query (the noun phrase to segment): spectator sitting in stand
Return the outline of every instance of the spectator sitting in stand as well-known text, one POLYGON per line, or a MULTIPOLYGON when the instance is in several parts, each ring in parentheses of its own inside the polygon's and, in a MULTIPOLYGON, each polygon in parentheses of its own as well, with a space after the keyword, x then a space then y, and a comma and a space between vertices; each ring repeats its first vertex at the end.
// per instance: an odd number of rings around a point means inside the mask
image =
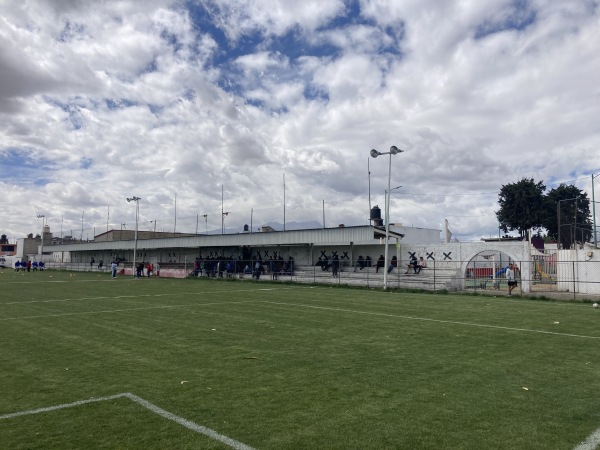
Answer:
POLYGON ((354 270, 355 273, 358 266, 359 270, 363 270, 363 269, 365 266, 365 261, 362 256, 363 255, 360 255, 357 260, 356 263, 354 270))
POLYGON ((422 258, 424 257, 420 257, 418 262, 417 267, 416 273, 419 274, 422 269, 427 268, 427 262, 422 258))
POLYGON ((385 267, 385 259, 383 255, 380 255, 380 256, 377 261, 376 266, 376 273, 378 273, 379 269, 385 267))
POLYGON ((397 267, 397 257, 395 256, 393 256, 390 264, 388 267, 387 271, 388 275, 393 269, 397 267))
POLYGON ((407 269, 405 273, 407 275, 412 268, 415 274, 417 273, 418 262, 416 257, 413 253, 413 255, 411 255, 410 261, 407 265, 407 269))

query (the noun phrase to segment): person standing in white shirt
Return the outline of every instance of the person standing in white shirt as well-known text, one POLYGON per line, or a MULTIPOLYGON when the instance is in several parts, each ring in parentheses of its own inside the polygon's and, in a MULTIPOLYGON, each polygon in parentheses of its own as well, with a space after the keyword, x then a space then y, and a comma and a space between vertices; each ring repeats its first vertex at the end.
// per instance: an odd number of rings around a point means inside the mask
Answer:
POLYGON ((511 296, 512 294, 513 289, 517 286, 517 282, 515 278, 514 264, 510 263, 508 268, 506 269, 505 276, 507 280, 508 288, 508 295, 511 296))
POLYGON ((118 266, 116 261, 114 259, 111 264, 111 274, 113 279, 117 278, 116 277, 117 269, 118 266))

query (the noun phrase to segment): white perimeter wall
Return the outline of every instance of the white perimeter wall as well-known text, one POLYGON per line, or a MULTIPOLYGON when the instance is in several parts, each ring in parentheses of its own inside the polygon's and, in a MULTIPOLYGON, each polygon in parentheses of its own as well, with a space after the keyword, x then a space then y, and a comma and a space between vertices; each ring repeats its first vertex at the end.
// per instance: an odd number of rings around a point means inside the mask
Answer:
POLYGON ((587 247, 583 249, 563 250, 558 251, 557 282, 557 290, 565 292, 576 292, 586 294, 600 294, 600 250, 592 247, 587 247))

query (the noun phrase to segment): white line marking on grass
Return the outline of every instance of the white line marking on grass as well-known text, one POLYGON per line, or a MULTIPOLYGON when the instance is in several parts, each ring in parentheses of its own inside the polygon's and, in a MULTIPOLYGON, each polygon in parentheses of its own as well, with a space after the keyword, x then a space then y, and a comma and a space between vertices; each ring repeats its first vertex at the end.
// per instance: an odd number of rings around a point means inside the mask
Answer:
POLYGON ((40 280, 36 281, 9 281, 4 284, 31 284, 52 283, 80 283, 95 282, 93 283, 100 282, 109 282, 112 280, 40 280))
POLYGON ((204 426, 195 424, 195 423, 175 415, 163 409, 158 407, 135 395, 130 393, 126 393, 125 396, 137 403, 162 417, 173 421, 189 429, 198 433, 203 434, 227 445, 237 450, 253 450, 252 448, 238 441, 232 439, 204 426))
POLYGON ((157 297, 172 296, 176 294, 168 293, 170 294, 147 294, 133 295, 107 296, 87 297, 75 298, 63 299, 43 300, 21 301, 12 302, 0 303, 2 305, 15 305, 39 303, 69 302, 73 301, 94 300, 105 300, 131 298, 138 298, 157 297))
POLYGON ((271 290, 286 290, 291 288, 275 289, 277 288, 269 289, 255 288, 257 289, 243 289, 231 291, 230 290, 208 291, 184 292, 180 292, 160 294, 143 294, 129 295, 107 296, 72 298, 63 299, 43 300, 20 301, 4 302, 0 302, 0 305, 14 305, 42 303, 66 302, 88 300, 100 300, 125 299, 169 297, 173 297, 207 295, 212 295, 224 293, 230 293, 249 292, 271 290))
POLYGON ((255 450, 247 445, 223 435, 209 428, 195 423, 176 415, 157 406, 132 393, 122 393, 115 395, 78 401, 71 403, 58 405, 26 411, 22 411, 4 415, 0 415, 0 420, 36 414, 74 407, 95 402, 107 401, 122 398, 127 398, 154 413, 160 416, 176 423, 197 433, 202 434, 227 445, 232 448, 238 450, 255 450))
POLYGON ((600 336, 592 336, 555 332, 540 330, 520 328, 483 324, 472 323, 437 319, 399 315, 373 312, 353 310, 320 306, 309 305, 290 303, 267 301, 260 301, 261 303, 265 303, 279 305, 291 306, 343 312, 376 316, 397 318, 409 320, 423 321, 448 324, 469 326, 474 327, 495 329, 553 335, 559 336, 574 337, 590 339, 600 339, 600 336))
POLYGON ((112 310, 88 311, 82 312, 47 314, 31 316, 16 317, 0 318, 0 321, 43 318, 72 316, 97 314, 126 312, 158 309, 187 308, 207 306, 222 305, 241 304, 257 302, 259 300, 246 300, 248 301, 226 302, 196 303, 192 304, 167 305, 138 307, 134 308, 127 308, 112 310))
POLYGON ((589 436, 582 443, 577 446, 574 450, 593 450, 600 447, 600 428, 594 432, 589 436))
POLYGON ((123 397, 124 393, 110 396, 97 398, 91 398, 86 400, 82 400, 67 404, 63 404, 42 408, 18 412, 2 415, 0 416, 0 420, 13 418, 21 416, 30 415, 47 412, 78 406, 90 403, 96 402, 107 401, 123 397))

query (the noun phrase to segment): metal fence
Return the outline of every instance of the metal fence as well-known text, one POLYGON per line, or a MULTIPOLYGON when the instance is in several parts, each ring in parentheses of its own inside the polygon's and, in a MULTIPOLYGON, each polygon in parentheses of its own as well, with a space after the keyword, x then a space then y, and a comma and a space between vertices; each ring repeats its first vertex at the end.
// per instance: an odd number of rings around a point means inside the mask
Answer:
MULTIPOLYGON (((262 281, 266 280, 333 285, 360 286, 380 289, 384 284, 384 272, 388 271, 389 267, 376 267, 376 262, 362 268, 349 260, 340 261, 336 271, 335 265, 323 264, 314 265, 298 264, 289 260, 278 261, 236 260, 214 260, 199 262, 155 264, 154 271, 163 276, 194 276, 214 278, 235 278, 262 281)), ((408 267, 405 260, 387 272, 387 288, 392 289, 414 289, 436 291, 464 291, 502 295, 507 293, 507 282, 505 276, 506 264, 471 261, 444 262, 429 261, 427 267, 416 273, 412 267, 408 267)), ((512 261, 516 266, 516 278, 519 286, 513 291, 514 295, 528 295, 579 300, 586 299, 600 299, 600 261, 540 261, 535 259, 530 261, 512 261), (523 284, 529 285, 529 292, 522 292, 523 284), (530 271, 524 272, 521 267, 531 267, 530 271)), ((110 265, 101 266, 82 263, 51 263, 46 264, 46 270, 61 270, 106 273, 110 273, 110 265)), ((118 267, 120 273, 126 267, 131 275, 130 264, 123 262, 118 267)))

